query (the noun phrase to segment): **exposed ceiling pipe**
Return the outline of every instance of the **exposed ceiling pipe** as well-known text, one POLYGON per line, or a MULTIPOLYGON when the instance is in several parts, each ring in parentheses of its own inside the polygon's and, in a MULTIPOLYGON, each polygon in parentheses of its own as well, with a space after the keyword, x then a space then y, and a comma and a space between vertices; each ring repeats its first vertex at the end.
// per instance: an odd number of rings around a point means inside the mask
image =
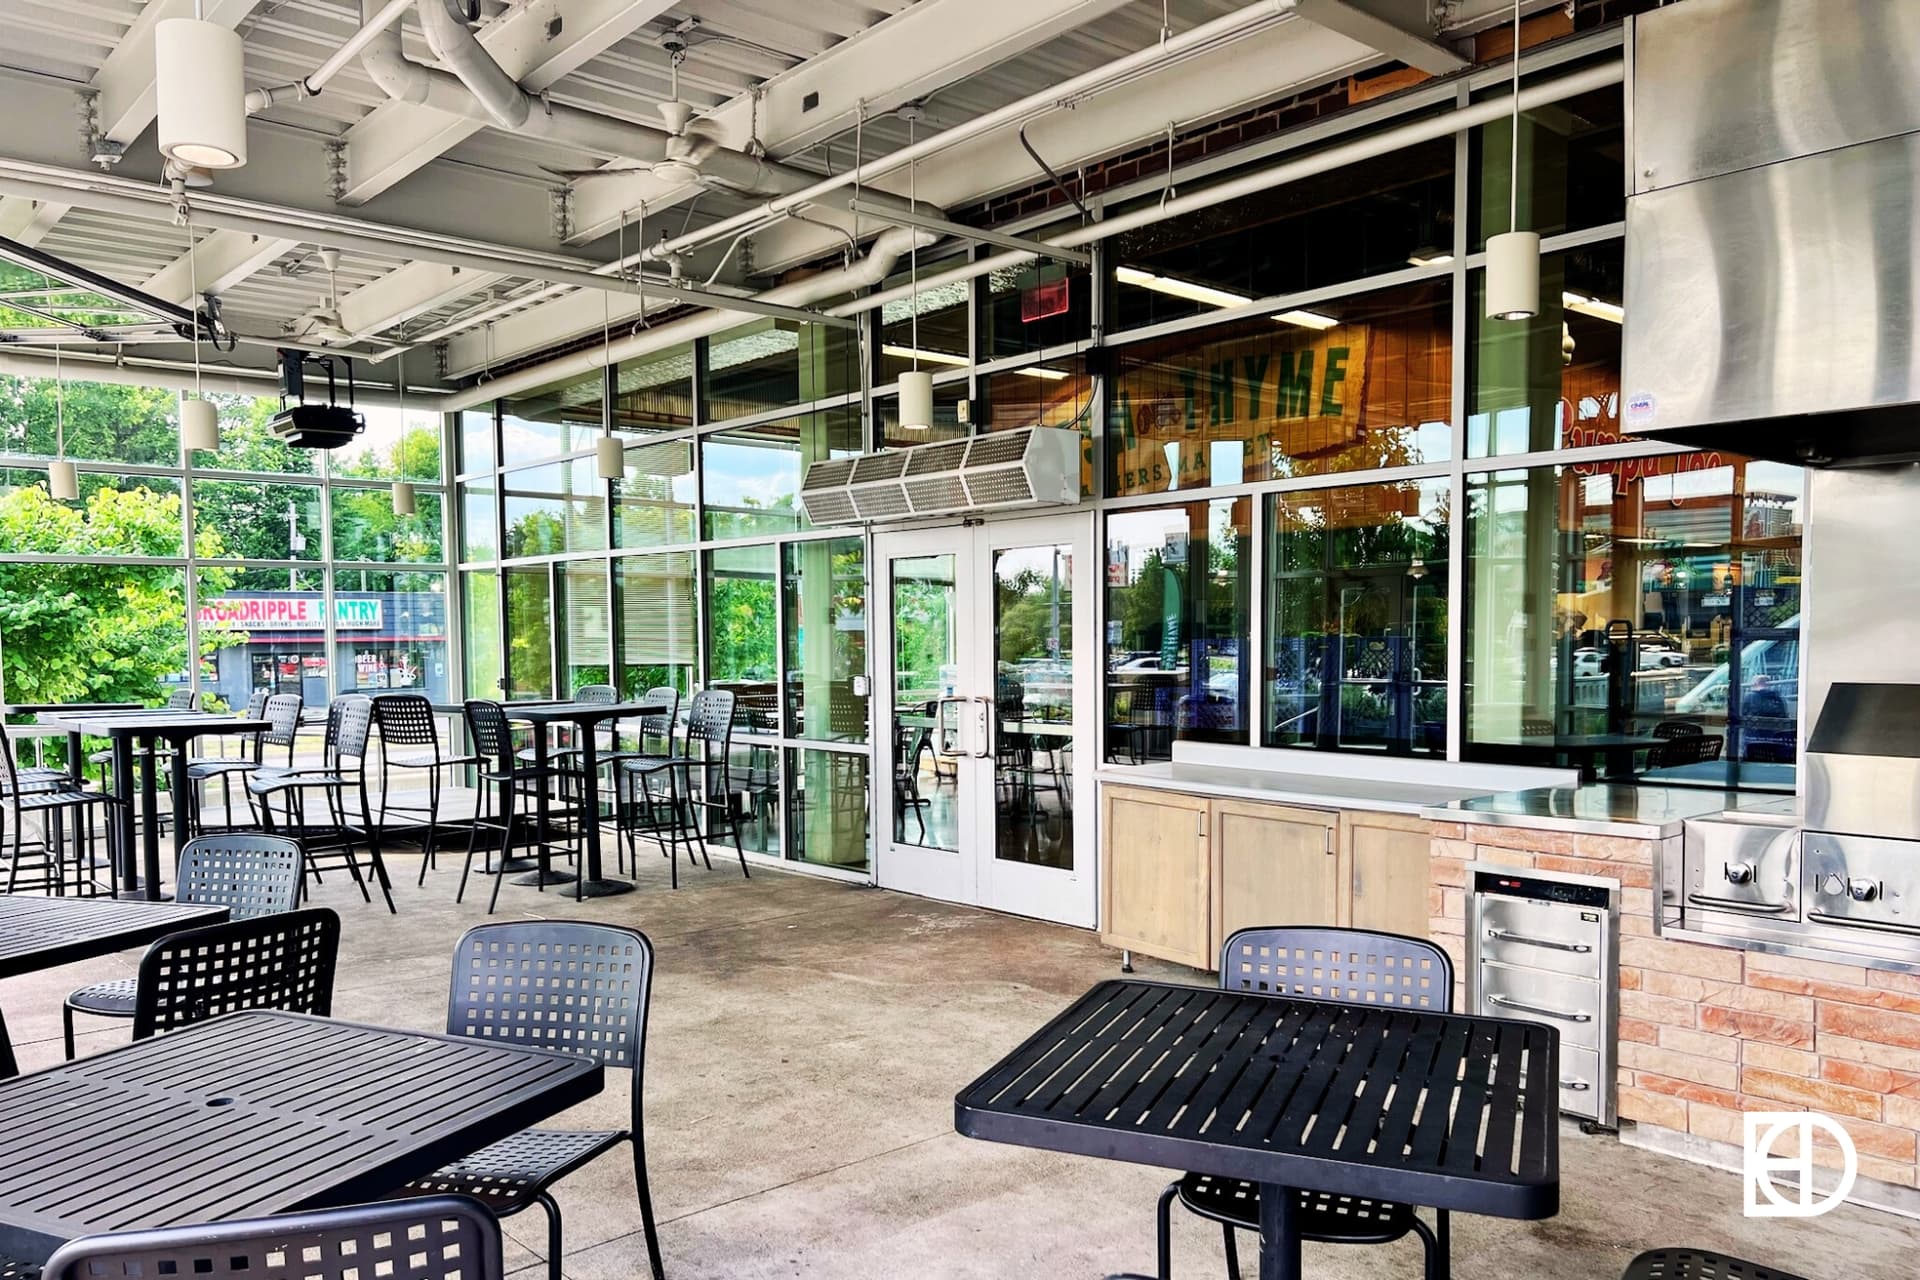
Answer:
POLYGON ((249 113, 264 111, 275 104, 317 95, 332 78, 359 54, 364 47, 398 21, 414 0, 388 0, 379 10, 369 15, 367 4, 361 6, 362 26, 317 68, 302 79, 285 85, 253 90, 246 95, 246 107, 249 113))
MULTIPOLYGON (((599 262, 462 241, 345 217, 292 211, 292 218, 254 212, 252 203, 201 195, 192 201, 196 225, 274 238, 291 239, 390 258, 411 257, 495 277, 502 272, 576 287, 626 294, 638 293, 745 314, 842 325, 847 322, 750 296, 735 296, 680 283, 649 279, 643 283, 615 273, 599 262)), ((173 216, 172 194, 148 184, 0 159, 0 193, 147 219, 173 216), (10 176, 19 171, 57 175, 60 182, 10 176)))
MULTIPOLYGON (((1513 109, 1512 99, 1506 95, 1320 150, 1301 158, 1262 169, 1097 222, 1040 240, 1052 247, 1076 248, 1309 177, 1506 118, 1513 109)), ((1624 64, 1618 59, 1521 90, 1518 109, 1527 112, 1571 97, 1622 83, 1624 64)), ((1034 252, 1008 251, 918 278, 918 289, 924 291, 1036 260, 1034 252)), ((903 285, 828 310, 830 314, 850 315, 910 296, 912 286, 903 285)))
MULTIPOLYGON (((728 329, 738 322, 722 314, 706 312, 649 328, 604 346, 598 345, 443 396, 439 408, 449 413, 498 397, 513 395, 591 372, 613 362, 625 360, 728 329)), ((761 298, 792 306, 803 306, 845 293, 872 287, 884 279, 916 242, 923 248, 939 239, 931 233, 907 228, 892 228, 879 234, 864 259, 842 270, 823 273, 766 291, 761 298)))
MULTIPOLYGON (((1145 72, 1158 71, 1172 62, 1232 41, 1293 15, 1296 0, 1263 0, 1243 8, 962 123, 915 143, 852 167, 654 247, 651 257, 688 253, 701 245, 771 221, 801 204, 820 202, 832 194, 857 183, 865 187, 877 178, 937 152, 995 130, 1020 123, 1145 72)), ((862 192, 863 205, 871 193, 870 188, 862 192)))
POLYGON ((531 97, 481 46, 462 18, 449 11, 447 0, 419 0, 416 7, 429 48, 473 95, 498 127, 512 133, 520 130, 532 113, 531 97))

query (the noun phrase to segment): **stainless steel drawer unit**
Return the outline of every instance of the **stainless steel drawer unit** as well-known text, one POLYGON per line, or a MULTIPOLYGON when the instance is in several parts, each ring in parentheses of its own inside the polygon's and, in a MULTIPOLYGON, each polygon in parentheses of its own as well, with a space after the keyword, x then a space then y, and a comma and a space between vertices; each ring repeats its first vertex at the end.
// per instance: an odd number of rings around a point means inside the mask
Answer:
POLYGON ((1560 1110, 1610 1129, 1616 1122, 1618 882, 1600 878, 1529 871, 1485 863, 1469 864, 1467 991, 1469 1011, 1477 1014, 1539 1021, 1559 1028, 1561 1035, 1560 1110))

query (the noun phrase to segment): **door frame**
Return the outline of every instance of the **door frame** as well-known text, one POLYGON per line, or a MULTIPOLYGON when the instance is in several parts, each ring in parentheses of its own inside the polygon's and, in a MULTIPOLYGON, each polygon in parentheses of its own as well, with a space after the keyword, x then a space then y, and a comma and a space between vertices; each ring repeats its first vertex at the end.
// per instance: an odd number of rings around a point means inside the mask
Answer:
POLYGON ((875 662, 873 740, 874 880, 882 887, 1091 929, 1098 921, 1097 831, 1098 809, 1094 778, 1101 734, 1099 683, 1105 644, 1097 633, 1099 584, 1091 575, 1097 559, 1093 513, 1085 509, 973 523, 875 532, 870 572, 875 662), (1050 543, 1071 548, 1065 579, 1072 588, 1068 623, 1075 648, 1071 665, 1072 748, 1066 782, 1071 792, 1072 856, 1069 870, 1021 863, 997 857, 998 825, 992 736, 998 720, 990 711, 996 672, 994 566, 998 552, 1050 543), (956 850, 950 853, 894 840, 893 743, 894 686, 893 561, 934 554, 955 556, 955 652, 961 668, 959 696, 987 700, 987 740, 968 733, 956 783, 956 850))

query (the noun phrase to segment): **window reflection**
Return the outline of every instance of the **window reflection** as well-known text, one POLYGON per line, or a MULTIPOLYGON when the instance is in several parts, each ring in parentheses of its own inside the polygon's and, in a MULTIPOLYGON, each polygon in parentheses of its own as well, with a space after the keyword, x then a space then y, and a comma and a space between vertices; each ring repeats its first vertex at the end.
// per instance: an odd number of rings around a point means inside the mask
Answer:
POLYGON ((624 695, 636 699, 655 687, 669 687, 684 695, 692 690, 698 647, 698 622, 693 552, 674 552, 621 558, 614 562, 614 584, 621 620, 620 687, 624 695))
POLYGON ((1540 314, 1528 321, 1488 320, 1484 315, 1484 271, 1470 274, 1471 320, 1476 340, 1468 347, 1466 455, 1473 458, 1625 443, 1620 417, 1620 366, 1624 311, 1621 307, 1623 264, 1621 245, 1615 241, 1542 258, 1540 314))
POLYGON ((708 654, 709 688, 735 693, 735 733, 777 734, 779 730, 777 675, 778 561, 776 547, 770 543, 719 549, 708 553, 708 654))
POLYGON ((607 544, 605 484, 597 479, 592 458, 580 458, 503 473, 506 524, 503 554, 508 557, 552 555, 565 552, 604 550, 607 544))
POLYGON ((1792 788, 1797 733, 1803 474, 1796 468, 1709 451, 1470 475, 1467 503, 1466 751, 1471 758, 1557 760, 1600 774, 1673 782, 1792 788))
POLYGON ((574 379, 501 401, 502 463, 509 465, 591 447, 592 441, 603 433, 605 372, 598 369, 574 379))
POLYGON ((1267 498, 1269 541, 1266 667, 1268 694, 1265 740, 1268 745, 1377 749, 1398 753, 1444 754, 1447 717, 1448 483, 1444 480, 1412 480, 1398 483, 1311 491, 1267 498))
POLYGON ((1109 517, 1107 537, 1108 627, 1106 702, 1109 758, 1129 763, 1168 758, 1173 740, 1245 742, 1251 711, 1250 672, 1245 652, 1250 620, 1250 500, 1238 498, 1119 513, 1109 517))
POLYGON ((786 711, 789 734, 814 740, 864 742, 867 737, 867 697, 864 690, 856 691, 856 681, 866 676, 867 599, 865 540, 857 537, 787 544, 783 553, 786 662, 786 711))
POLYGON ((860 452, 860 419, 857 407, 805 413, 794 417, 706 436, 701 441, 706 530, 710 538, 729 538, 793 531, 808 527, 797 500, 806 463, 860 452))

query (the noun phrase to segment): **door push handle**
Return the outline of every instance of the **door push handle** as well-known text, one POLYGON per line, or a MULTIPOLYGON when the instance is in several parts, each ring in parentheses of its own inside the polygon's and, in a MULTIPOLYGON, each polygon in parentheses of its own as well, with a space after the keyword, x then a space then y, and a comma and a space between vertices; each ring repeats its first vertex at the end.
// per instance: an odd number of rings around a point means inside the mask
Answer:
POLYGON ((1575 1078, 1571 1080, 1562 1079, 1559 1083, 1561 1089, 1574 1092, 1584 1092, 1590 1090, 1592 1086, 1587 1081, 1575 1078))
POLYGON ((1585 1023, 1592 1021, 1592 1015, 1583 1012, 1559 1010, 1550 1007, 1534 1005, 1513 999, 1500 993, 1492 993, 1487 998, 1491 1003, 1520 1012, 1530 1013, 1576 1023, 1585 1023))
POLYGON ((1755 867, 1750 862, 1729 862, 1723 864, 1724 877, 1729 883, 1737 885, 1752 884, 1755 879, 1755 867))
POLYGON ((1566 952, 1581 954, 1590 953, 1592 948, 1585 943, 1572 943, 1540 938, 1512 932, 1495 927, 1489 927, 1485 935, 1489 940, 1507 941, 1566 952))

